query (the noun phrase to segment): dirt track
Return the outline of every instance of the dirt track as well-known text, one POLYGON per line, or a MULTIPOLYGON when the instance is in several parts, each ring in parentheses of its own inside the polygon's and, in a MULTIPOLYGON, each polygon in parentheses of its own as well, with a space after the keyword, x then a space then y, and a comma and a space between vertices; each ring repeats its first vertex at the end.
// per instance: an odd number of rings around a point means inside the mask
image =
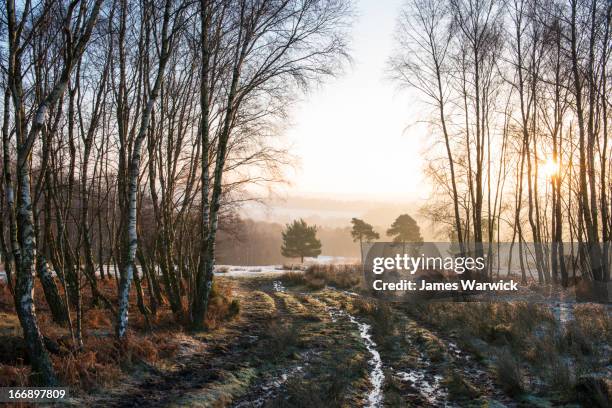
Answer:
MULTIPOLYGON (((239 318, 224 325, 221 329, 193 336, 184 335, 179 354, 171 366, 164 370, 145 368, 121 388, 92 396, 86 400, 74 401, 80 404, 115 407, 149 406, 154 407, 200 406, 267 407, 369 406, 375 389, 372 379, 372 351, 367 349, 360 328, 369 327, 374 331, 381 331, 372 317, 356 314, 354 295, 331 289, 308 293, 287 289, 270 279, 234 279, 234 293, 240 298, 241 312, 239 318)), ((374 337, 382 362, 382 398, 384 406, 459 406, 449 400, 449 393, 442 379, 454 377, 477 399, 486 394, 499 402, 508 403, 494 385, 486 371, 450 340, 442 339, 407 317, 399 309, 393 309, 394 329, 374 337)))

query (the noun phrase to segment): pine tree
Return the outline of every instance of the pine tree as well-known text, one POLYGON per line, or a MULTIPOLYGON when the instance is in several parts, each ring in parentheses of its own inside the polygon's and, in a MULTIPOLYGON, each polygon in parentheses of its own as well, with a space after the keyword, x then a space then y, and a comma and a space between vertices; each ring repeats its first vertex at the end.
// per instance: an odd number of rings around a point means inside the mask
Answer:
POLYGON ((389 236, 393 236, 393 242, 402 243, 403 249, 403 253, 405 253, 405 243, 416 243, 418 244, 423 243, 423 239, 420 233, 420 228, 414 219, 409 214, 403 214, 398 216, 386 233, 389 236))
POLYGON ((363 242, 370 242, 380 237, 378 233, 374 231, 373 226, 360 219, 356 218, 352 218, 351 222, 353 226, 351 231, 351 235, 354 242, 359 242, 360 246, 361 261, 363 264, 363 242))
POLYGON ((315 257, 321 254, 321 242, 316 238, 317 226, 308 226, 302 218, 298 220, 294 220, 292 224, 287 224, 285 229, 282 233, 283 241, 281 248, 282 255, 289 258, 295 258, 300 257, 302 264, 305 257, 315 257))

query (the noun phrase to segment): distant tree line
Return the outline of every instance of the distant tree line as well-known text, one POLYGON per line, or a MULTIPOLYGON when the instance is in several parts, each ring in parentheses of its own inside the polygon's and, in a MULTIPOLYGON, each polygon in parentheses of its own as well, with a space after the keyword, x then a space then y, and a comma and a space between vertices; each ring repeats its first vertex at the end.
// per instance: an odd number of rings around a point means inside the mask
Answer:
MULTIPOLYGON (((300 258, 301 262, 304 263, 304 257, 316 257, 321 254, 321 242, 317 236, 319 229, 317 226, 307 224, 303 219, 299 219, 287 224, 281 233, 282 237, 281 253, 284 257, 291 258, 300 258)), ((422 243, 423 239, 420 233, 420 228, 414 219, 409 214, 403 214, 398 216, 386 233, 395 242, 404 244, 409 243, 422 243)), ((351 218, 352 229, 348 230, 353 241, 359 243, 360 259, 363 263, 363 245, 374 241, 380 239, 380 234, 375 231, 373 226, 358 218, 351 218)), ((328 255, 340 255, 335 252, 330 252, 326 249, 328 255)))

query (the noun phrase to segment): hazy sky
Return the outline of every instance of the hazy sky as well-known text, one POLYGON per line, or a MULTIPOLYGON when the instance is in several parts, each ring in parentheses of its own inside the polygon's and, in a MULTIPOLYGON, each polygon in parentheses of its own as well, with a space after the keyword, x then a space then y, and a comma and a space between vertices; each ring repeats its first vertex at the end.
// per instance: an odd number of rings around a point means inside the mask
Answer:
POLYGON ((419 108, 407 91, 398 89, 397 84, 388 79, 387 62, 394 46, 394 35, 397 14, 404 0, 357 0, 355 4, 357 15, 352 31, 351 52, 354 62, 340 78, 329 80, 319 88, 309 93, 293 112, 291 119, 292 124, 287 133, 294 154, 300 158, 300 164, 295 173, 289 175, 292 185, 288 194, 331 193, 339 195, 373 195, 379 198, 397 196, 412 198, 424 198, 421 158, 427 127, 416 122, 423 119, 423 107, 419 108))

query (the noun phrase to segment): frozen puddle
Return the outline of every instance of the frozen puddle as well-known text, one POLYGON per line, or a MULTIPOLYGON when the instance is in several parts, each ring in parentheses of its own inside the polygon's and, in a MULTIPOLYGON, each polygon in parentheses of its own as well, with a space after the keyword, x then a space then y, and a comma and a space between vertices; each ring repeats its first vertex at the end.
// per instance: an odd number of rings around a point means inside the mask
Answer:
POLYGON ((281 281, 273 281, 273 287, 274 291, 279 292, 285 292, 286 288, 283 285, 281 281))
POLYGON ((373 386, 373 388, 368 397, 369 407, 378 407, 382 405, 383 396, 382 393, 382 385, 384 381, 384 374, 382 370, 382 361, 379 353, 376 349, 376 344, 371 337, 371 325, 357 321, 350 313, 348 316, 351 322, 358 326, 361 338, 362 338, 367 349, 370 353, 372 357, 369 361, 369 364, 374 367, 370 373, 370 380, 373 386))
POLYGON ((259 387, 261 394, 252 400, 246 400, 234 405, 234 408, 259 408, 265 406, 266 402, 271 400, 278 395, 279 391, 287 381, 290 378, 303 371, 303 366, 296 366, 285 371, 278 377, 267 382, 259 387))
POLYGON ((268 406, 268 403, 281 395, 281 390, 290 379, 304 373, 304 368, 310 365, 309 360, 318 353, 307 351, 300 354, 300 358, 303 360, 302 365, 298 365, 282 370, 279 374, 260 385, 257 388, 256 394, 248 396, 243 400, 233 405, 233 408, 259 408, 268 406))
POLYGON ((440 401, 441 397, 445 397, 445 393, 441 389, 442 376, 435 374, 431 380, 427 379, 424 372, 420 371, 414 371, 408 372, 398 371, 397 374, 400 377, 402 381, 409 382, 414 386, 429 403, 434 404, 440 401))
MULTIPOLYGON (((442 384, 443 376, 430 372, 427 368, 431 367, 432 363, 425 356, 421 351, 418 351, 417 362, 417 367, 413 368, 408 371, 396 371, 395 374, 401 381, 410 383, 415 390, 431 405, 448 407, 452 405, 447 403, 448 393, 446 389, 442 384)), ((449 350, 456 356, 461 355, 461 351, 455 343, 449 342, 449 350)))
POLYGON ((384 382, 384 374, 382 370, 382 360, 379 353, 376 349, 376 344, 373 340, 371 334, 371 325, 358 321, 354 316, 344 311, 330 308, 328 309, 332 322, 336 322, 339 317, 345 317, 353 324, 357 326, 361 338, 371 356, 368 363, 371 368, 370 375, 370 381, 372 385, 372 390, 369 394, 367 407, 374 408, 382 406, 383 399, 382 386, 384 382))
POLYGON ((572 320, 573 320, 574 316, 573 310, 574 304, 569 302, 560 302, 552 306, 552 310, 557 322, 558 320, 563 327, 565 325, 572 320))

